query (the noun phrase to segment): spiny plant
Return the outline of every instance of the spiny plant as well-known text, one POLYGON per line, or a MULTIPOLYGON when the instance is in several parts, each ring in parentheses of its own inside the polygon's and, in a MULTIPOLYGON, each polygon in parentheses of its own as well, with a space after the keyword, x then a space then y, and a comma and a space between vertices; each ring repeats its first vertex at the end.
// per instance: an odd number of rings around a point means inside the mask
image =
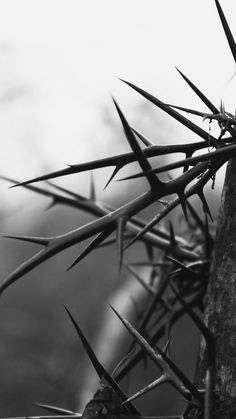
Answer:
MULTIPOLYGON (((214 241, 208 222, 213 219, 204 193, 204 186, 210 181, 214 184, 216 173, 236 153, 236 116, 225 110, 223 102, 218 109, 205 95, 182 71, 178 70, 179 74, 209 110, 208 113, 166 103, 130 82, 121 80, 147 100, 165 112, 199 137, 199 141, 190 144, 158 145, 130 126, 120 107, 114 99, 114 104, 121 122, 125 136, 131 148, 130 152, 80 164, 73 165, 61 170, 19 183, 13 179, 1 177, 11 183, 52 199, 52 205, 63 205, 85 211, 95 216, 95 220, 59 236, 47 237, 7 236, 8 237, 40 245, 42 249, 20 266, 4 280, 0 287, 0 294, 4 293, 8 287, 48 259, 68 248, 91 238, 90 242, 69 267, 68 270, 74 267, 85 257, 98 247, 117 242, 120 269, 125 264, 130 272, 142 284, 147 295, 148 303, 139 314, 139 323, 137 328, 112 308, 133 338, 132 348, 127 348, 127 354, 111 375, 99 361, 70 311, 66 310, 101 381, 101 385, 90 402, 86 406, 82 415, 75 412, 44 404, 39 405, 50 413, 49 418, 68 417, 99 418, 112 419, 119 417, 125 419, 146 418, 132 403, 135 399, 165 383, 169 383, 186 401, 186 406, 181 415, 172 416, 172 418, 200 418, 209 419, 217 417, 215 406, 217 395, 214 376, 216 338, 196 313, 195 309, 204 311, 204 298, 208 284, 210 264, 214 241), (106 167, 113 167, 113 172, 106 185, 107 187, 124 167, 135 161, 140 165, 140 172, 118 180, 123 181, 144 177, 148 185, 147 190, 139 196, 114 209, 97 202, 93 185, 89 199, 48 181, 59 177, 106 167), (206 353, 205 386, 200 388, 187 377, 171 358, 169 348, 171 332, 176 322, 186 314, 190 317, 206 342, 206 353), (133 395, 128 397, 117 383, 131 372, 143 358, 150 358, 161 373, 154 381, 133 395), (124 251, 139 240, 147 250, 147 255, 143 262, 137 262, 136 266, 151 266, 150 277, 148 283, 133 270, 132 264, 124 262, 124 251), (158 228, 158 224, 177 206, 181 207, 191 234, 177 235, 171 222, 165 230, 158 228), (214 121, 219 128, 219 136, 215 137, 182 114, 190 113, 210 122, 214 121), (153 168, 149 160, 152 157, 181 153, 186 156, 178 161, 153 168), (139 212, 156 202, 162 203, 162 209, 148 222, 138 217, 139 212), (200 200, 206 218, 202 219, 191 204, 189 198, 196 195, 200 200), (182 167, 184 172, 164 182, 158 175, 182 167), (50 188, 34 186, 38 181, 47 181, 50 188), (162 251, 160 259, 156 260, 154 251, 156 248, 162 251), (162 338, 167 339, 164 348, 159 345, 162 338), (168 201, 163 198, 173 195, 175 197, 168 201)), ((214 0, 233 58, 236 63, 236 45, 224 14, 218 0, 214 0)))

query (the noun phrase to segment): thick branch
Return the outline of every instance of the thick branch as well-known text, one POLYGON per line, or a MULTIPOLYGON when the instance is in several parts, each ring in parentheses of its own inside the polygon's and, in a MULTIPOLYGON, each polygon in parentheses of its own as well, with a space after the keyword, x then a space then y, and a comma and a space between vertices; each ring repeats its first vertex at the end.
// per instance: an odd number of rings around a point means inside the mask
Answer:
MULTIPOLYGON (((205 313, 205 322, 216 338, 215 383, 216 396, 215 399, 215 408, 214 419, 221 419, 232 418, 236 417, 236 312, 236 158, 234 156, 228 164, 222 198, 215 244, 210 276, 210 281, 208 289, 205 313)), ((203 385, 206 369, 206 350, 204 342, 202 342, 200 352, 198 384, 203 385)))

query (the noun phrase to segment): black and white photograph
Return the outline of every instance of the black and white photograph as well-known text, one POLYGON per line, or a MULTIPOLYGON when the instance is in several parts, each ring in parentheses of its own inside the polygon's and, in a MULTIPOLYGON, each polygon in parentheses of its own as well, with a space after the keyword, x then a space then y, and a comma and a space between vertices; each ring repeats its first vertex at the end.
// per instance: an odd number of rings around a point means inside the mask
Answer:
POLYGON ((230 0, 0 0, 0 285, 0 419, 236 419, 236 1, 230 0))

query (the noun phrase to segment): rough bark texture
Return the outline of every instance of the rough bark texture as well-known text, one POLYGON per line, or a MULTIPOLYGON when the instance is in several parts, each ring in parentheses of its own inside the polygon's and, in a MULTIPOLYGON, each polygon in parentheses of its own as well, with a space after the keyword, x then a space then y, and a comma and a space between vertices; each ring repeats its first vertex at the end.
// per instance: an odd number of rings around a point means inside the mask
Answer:
MULTIPOLYGON (((216 338, 216 358, 215 365, 216 391, 215 408, 213 416, 214 419, 231 419, 236 418, 236 156, 229 161, 227 169, 221 204, 210 275, 210 281, 207 294, 206 307, 204 316, 205 322, 216 338)), ((205 368, 206 360, 205 344, 202 340, 200 351, 200 355, 198 373, 198 385, 204 383, 205 368)))

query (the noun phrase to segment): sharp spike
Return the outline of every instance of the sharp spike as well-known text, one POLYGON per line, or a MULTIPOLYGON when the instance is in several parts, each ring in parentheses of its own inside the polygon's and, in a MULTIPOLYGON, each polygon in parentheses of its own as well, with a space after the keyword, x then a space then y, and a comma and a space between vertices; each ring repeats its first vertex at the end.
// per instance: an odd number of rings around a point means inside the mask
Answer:
POLYGON ((187 207, 186 203, 187 199, 185 198, 184 191, 183 193, 182 191, 178 193, 179 201, 180 199, 180 204, 182 208, 186 221, 188 221, 187 207))
POLYGON ((194 398, 200 402, 202 405, 203 403, 203 398, 201 394, 197 389, 191 382, 182 372, 173 361, 171 361, 169 357, 159 348, 156 345, 155 347, 156 349, 159 353, 163 359, 172 370, 175 374, 180 380, 184 385, 190 392, 194 398))
POLYGON ((132 396, 128 398, 125 402, 122 403, 122 405, 124 405, 141 397, 145 394, 160 386, 168 381, 168 379, 165 375, 161 375, 161 377, 160 377, 145 387, 140 390, 132 396))
POLYGON ((129 322, 110 305, 111 308, 127 329, 129 332, 136 340, 143 349, 149 356, 158 367, 161 371, 163 374, 164 372, 163 364, 161 361, 159 355, 158 357, 155 351, 144 338, 129 322))
POLYGON ((72 315, 67 307, 65 305, 65 309, 72 322, 77 333, 88 355, 90 360, 92 363, 94 368, 100 379, 105 378, 106 373, 104 373, 104 368, 100 363, 97 358, 95 354, 84 335, 78 324, 72 315))
MULTIPOLYGON (((143 171, 145 172, 151 169, 151 166, 149 162, 141 148, 136 138, 127 121, 115 100, 113 99, 116 108, 123 126, 124 131, 127 139, 132 149, 136 156, 140 166, 143 171)), ((157 178, 155 174, 147 174, 147 176, 146 177, 152 189, 159 189, 163 185, 161 181, 157 178)))
POLYGON ((176 239, 174 230, 173 225, 171 221, 169 221, 169 226, 170 238, 170 242, 171 246, 176 247, 177 245, 177 241, 176 239))
POLYGON ((221 21, 225 34, 235 62, 236 64, 236 45, 232 34, 227 21, 220 4, 218 0, 215 0, 216 5, 221 21))
POLYGON ((115 367, 111 375, 112 375, 113 379, 115 376, 130 357, 135 353, 136 349, 135 347, 131 349, 119 362, 115 367))
POLYGON ((209 143, 209 139, 212 146, 213 145, 217 144, 217 142, 216 138, 215 138, 205 131, 188 119, 183 116, 163 102, 161 101, 157 98, 140 88, 129 82, 122 79, 120 79, 120 80, 128 85, 139 93, 152 103, 163 110, 175 119, 179 121, 181 123, 209 143))
MULTIPOLYGON (((168 357, 170 352, 170 347, 171 339, 169 335, 166 343, 163 349, 163 351, 168 357)), ((170 329, 168 327, 168 336, 169 334, 170 329)))
POLYGON ((176 69, 183 78, 192 89, 203 102, 211 111, 211 112, 215 114, 218 113, 218 109, 211 102, 200 90, 200 89, 196 87, 190 79, 182 72, 176 67, 176 69))
MULTIPOLYGON (((100 379, 105 379, 107 382, 116 393, 119 394, 122 400, 125 401, 127 398, 125 394, 116 382, 98 360, 95 354, 77 323, 67 307, 64 308, 67 312, 75 328, 78 335, 79 336, 84 347, 100 379)), ((135 414, 139 416, 141 415, 139 411, 130 403, 129 402, 128 408, 130 409, 131 413, 135 414)))
POLYGON ((40 237, 20 236, 14 235, 16 236, 10 235, 5 235, 2 237, 7 238, 14 239, 31 243, 42 245, 46 247, 49 244, 50 240, 49 238, 40 237))
POLYGON ((203 192, 201 189, 198 193, 198 195, 203 205, 203 211, 208 214, 212 222, 213 222, 213 218, 211 214, 211 212, 205 197, 203 192))
MULTIPOLYGON (((131 324, 112 307, 112 309, 124 325, 146 352, 149 356, 159 367, 164 374, 163 362, 162 364, 159 357, 154 350, 148 343, 131 324)), ((172 370, 184 385, 199 402, 203 405, 203 400, 202 396, 197 389, 188 379, 182 372, 168 357, 162 350, 156 346, 155 349, 160 355, 162 359, 172 370)))
POLYGON ((113 232, 115 228, 113 227, 111 228, 109 228, 97 235, 96 238, 91 241, 75 260, 67 269, 68 272, 70 270, 75 266, 84 258, 96 248, 113 232))
POLYGON ((175 258, 172 257, 167 255, 166 258, 173 262, 174 263, 182 269, 191 274, 196 275, 198 275, 195 272, 183 263, 175 258))
MULTIPOLYGON (((118 179, 118 181, 122 181, 127 180, 134 179, 146 176, 151 173, 160 173, 167 172, 167 170, 172 170, 181 167, 186 167, 186 165, 190 165, 190 164, 194 166, 199 162, 209 161, 211 160, 215 161, 216 158, 222 156, 227 156, 227 154, 230 154, 236 150, 236 146, 235 144, 231 144, 220 148, 214 151, 205 153, 198 156, 192 157, 186 157, 185 159, 177 161, 173 163, 170 163, 160 167, 154 168, 145 172, 141 172, 128 176, 124 178, 118 179)), ((172 179, 169 174, 170 173, 166 173, 171 180, 173 180, 172 179)))
POLYGON ((51 412, 55 413, 59 415, 70 415, 78 417, 79 417, 83 416, 75 412, 62 408, 55 406, 50 405, 42 403, 35 403, 35 405, 41 408, 51 412))
POLYGON ((119 259, 119 270, 120 272, 122 267, 123 261, 123 253, 124 247, 123 249, 124 235, 125 225, 127 221, 124 217, 119 217, 117 221, 117 244, 119 259))
POLYGON ((204 117, 206 113, 204 112, 197 111, 193 109, 188 108, 174 105, 170 104, 167 104, 167 106, 169 106, 175 109, 177 109, 193 115, 199 116, 203 118, 204 117))
POLYGON ((95 201, 96 201, 96 197, 95 184, 93 174, 93 172, 91 172, 91 176, 90 189, 90 200, 95 201))
POLYGON ((225 113, 224 104, 222 99, 221 98, 220 105, 220 113, 223 114, 225 113))
POLYGON ((104 187, 104 191, 105 190, 114 178, 118 172, 122 169, 123 166, 121 165, 117 166, 116 166, 113 171, 110 177, 104 187))
POLYGON ((146 138, 148 137, 146 137, 135 129, 131 127, 132 130, 143 143, 143 144, 147 146, 148 147, 156 145, 148 139, 146 138))

